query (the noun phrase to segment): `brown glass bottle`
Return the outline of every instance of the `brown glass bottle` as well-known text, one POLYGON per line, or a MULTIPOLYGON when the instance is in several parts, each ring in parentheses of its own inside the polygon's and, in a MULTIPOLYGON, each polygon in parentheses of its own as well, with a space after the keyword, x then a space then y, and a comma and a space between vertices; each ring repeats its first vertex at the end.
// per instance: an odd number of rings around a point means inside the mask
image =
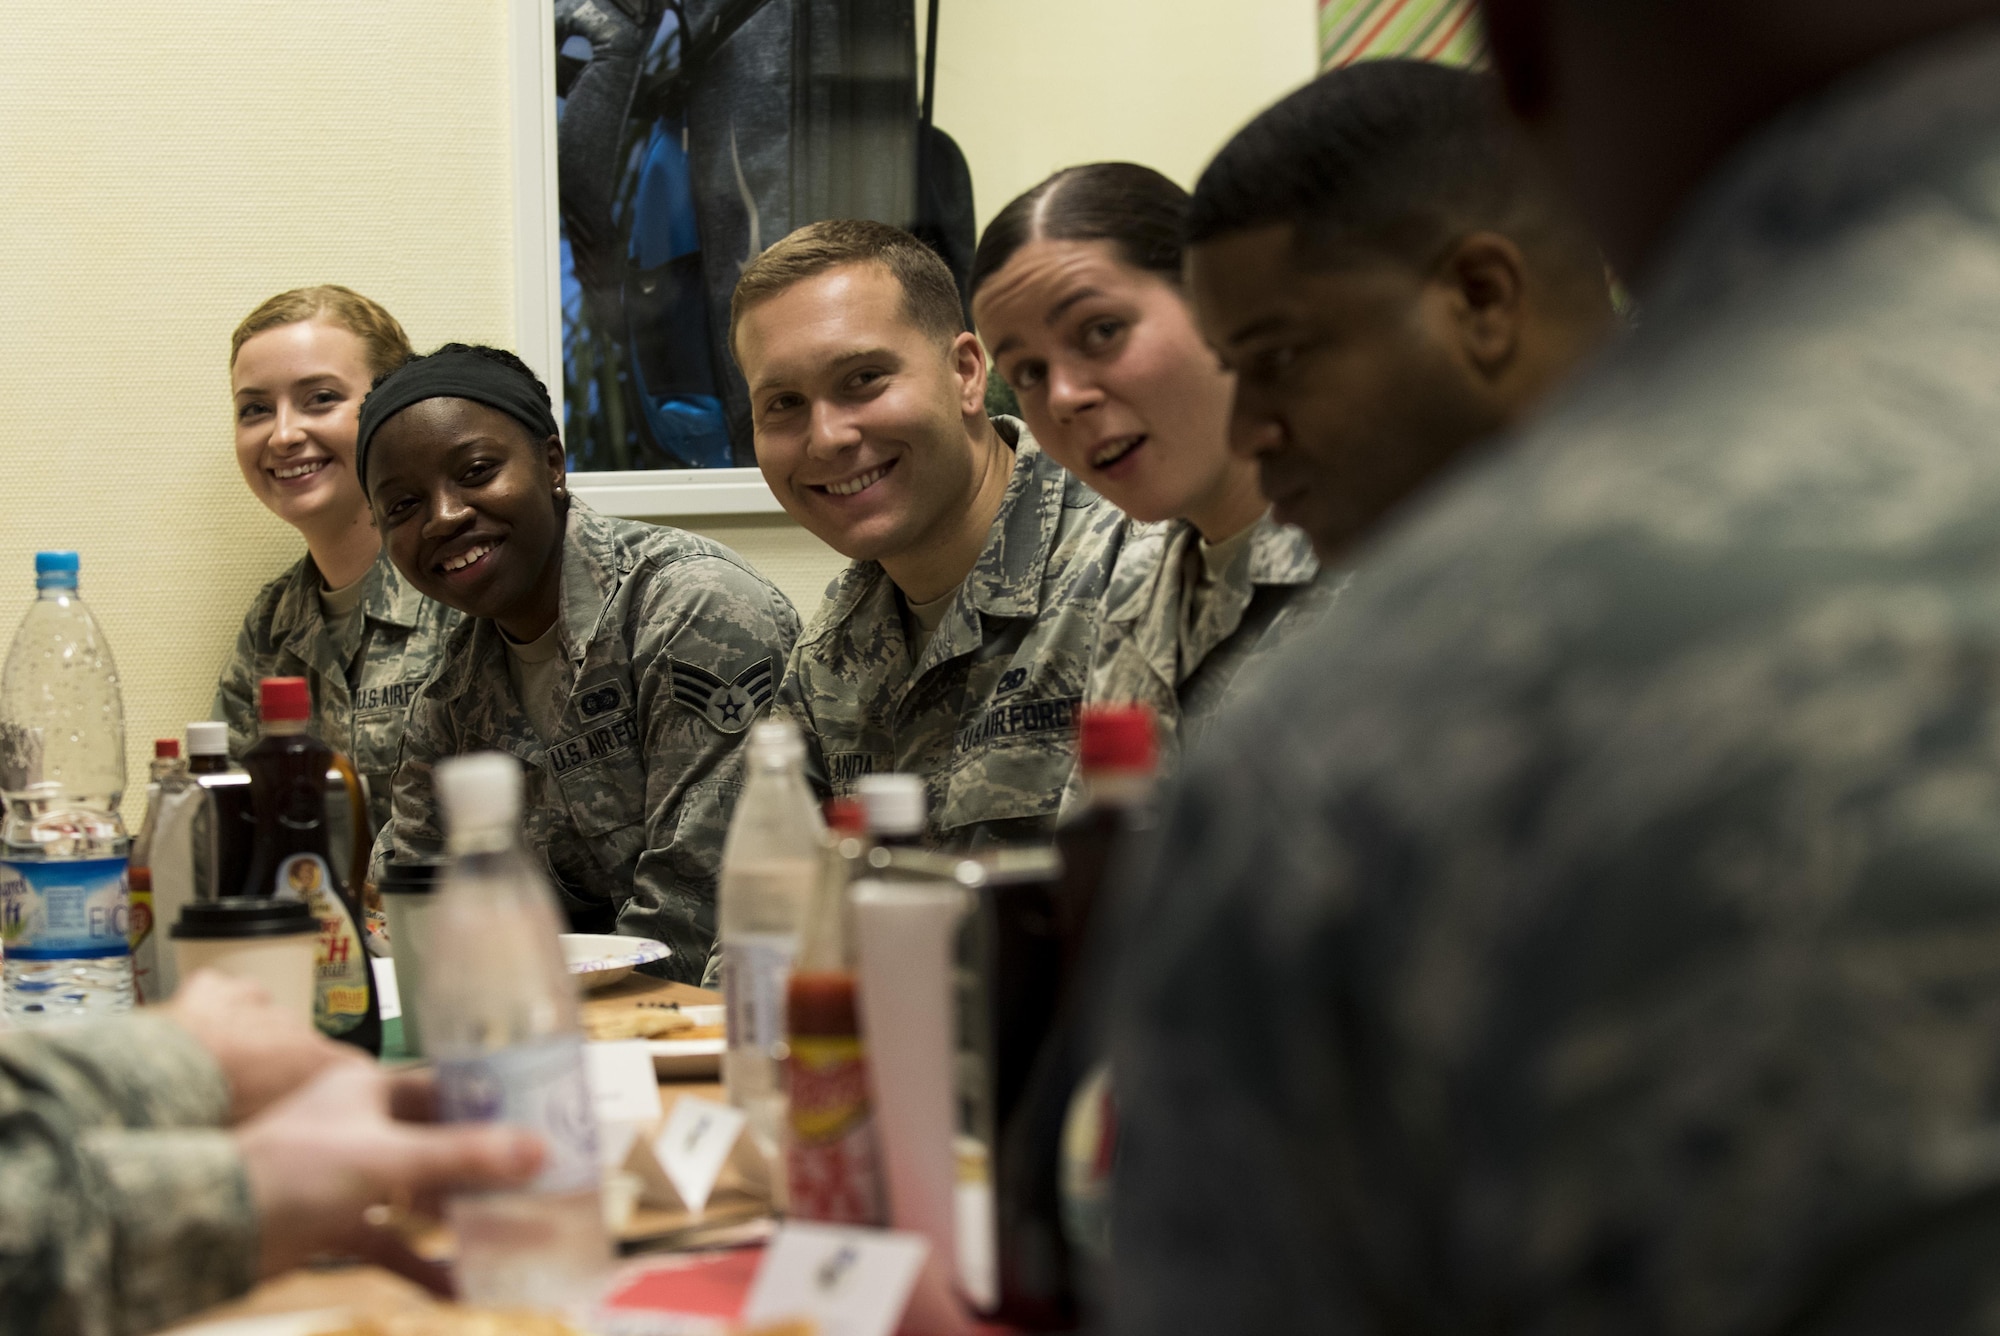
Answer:
POLYGON ((232 766, 227 753, 227 727, 219 722, 201 721, 188 724, 188 773, 208 794, 210 811, 198 818, 196 852, 197 877, 194 894, 199 900, 239 896, 245 884, 256 834, 256 817, 251 798, 250 775, 232 766))
POLYGON ((307 684, 302 678, 270 678, 260 683, 260 713, 264 735, 244 756, 244 766, 250 772, 257 829, 242 895, 303 900, 320 921, 320 939, 316 956, 315 1021, 323 1034, 378 1054, 382 1043, 379 1005, 357 903, 336 874, 330 857, 325 800, 326 777, 333 752, 306 729, 311 706, 307 684))

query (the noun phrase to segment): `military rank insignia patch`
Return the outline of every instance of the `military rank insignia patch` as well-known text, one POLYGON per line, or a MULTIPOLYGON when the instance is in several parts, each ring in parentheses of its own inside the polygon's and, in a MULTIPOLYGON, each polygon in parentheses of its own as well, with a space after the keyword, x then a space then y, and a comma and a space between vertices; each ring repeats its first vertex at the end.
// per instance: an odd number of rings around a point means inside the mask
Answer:
POLYGON ((730 682, 703 668, 677 660, 670 660, 672 695, 677 702, 702 716, 718 731, 737 734, 747 728, 758 712, 772 700, 776 686, 773 660, 767 657, 747 669, 730 682))

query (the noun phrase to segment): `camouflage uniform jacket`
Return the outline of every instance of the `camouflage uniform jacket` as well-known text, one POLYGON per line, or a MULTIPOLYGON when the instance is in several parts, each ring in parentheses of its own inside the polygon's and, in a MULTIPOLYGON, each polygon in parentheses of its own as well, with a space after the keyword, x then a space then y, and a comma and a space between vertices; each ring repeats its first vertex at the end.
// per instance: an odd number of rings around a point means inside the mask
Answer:
POLYGON ((212 714, 229 725, 231 755, 239 760, 260 735, 257 694, 259 680, 273 676, 301 676, 308 680, 313 704, 311 731, 329 745, 348 756, 368 786, 372 822, 378 831, 389 817, 391 780, 396 766, 408 703, 436 665, 443 642, 462 614, 420 594, 400 576, 384 553, 370 570, 361 612, 350 628, 351 643, 336 643, 322 613, 320 572, 309 555, 262 589, 248 612, 233 654, 221 674, 212 714))
POLYGON ((1193 760, 1140 893, 1122 902, 1113 1052, 1123 1112, 1113 1238, 1118 1332, 1864 1333, 1989 1333, 2000 1303, 2000 586, 2000 30, 1890 60, 1783 114, 1734 151, 1682 213, 1649 273, 1637 329, 1538 423, 1419 499, 1368 551, 1339 612, 1286 648, 1259 698, 1234 706, 1193 760), (1201 980, 1228 980, 1232 1006, 1219 1010, 1201 980))
POLYGON ((1043 453, 1017 419, 995 418, 996 427, 1015 445, 1015 466, 985 548, 919 660, 912 665, 900 593, 877 562, 857 561, 830 585, 825 603, 800 638, 779 695, 779 709, 795 718, 807 736, 809 764, 822 788, 843 794, 865 773, 900 771, 924 775, 930 790, 930 835, 936 842, 954 847, 1047 840, 1075 760, 1075 713, 1085 691, 1101 605, 1125 527, 1119 513, 1043 453))
MULTIPOLYGON (((1314 621, 1337 597, 1346 573, 1322 570, 1305 533, 1265 516, 1258 520, 1248 542, 1191 623, 1185 618, 1190 563, 1200 563, 1200 532, 1185 519, 1133 527, 1121 548, 1113 575, 1086 699, 1103 703, 1142 703, 1151 707, 1160 725, 1162 769, 1172 771, 1182 750, 1191 749, 1224 702, 1234 696, 1243 674, 1314 621)), ((1065 798, 1066 811, 1080 795, 1080 783, 1073 781, 1065 798)))
POLYGON ((561 735, 545 746, 516 695, 500 629, 487 619, 465 619, 445 646, 443 666, 413 702, 394 784, 394 820, 376 842, 375 859, 434 857, 444 844, 433 789, 433 766, 443 758, 484 749, 511 752, 525 766, 524 842, 543 857, 574 921, 631 935, 656 938, 674 948, 664 970, 671 977, 698 982, 714 939, 715 896, 723 838, 741 782, 748 728, 772 694, 799 627, 791 602, 730 549, 682 530, 603 516, 572 499, 563 543, 559 624, 566 672, 559 677, 561 735))
POLYGON ((129 1016, 82 1025, 0 1034, 0 1334, 7 1336, 125 1336, 155 1329, 245 1291, 257 1276, 258 1229, 242 1164, 225 1130, 230 1095, 220 1070, 190 1034, 159 1017, 129 1016))

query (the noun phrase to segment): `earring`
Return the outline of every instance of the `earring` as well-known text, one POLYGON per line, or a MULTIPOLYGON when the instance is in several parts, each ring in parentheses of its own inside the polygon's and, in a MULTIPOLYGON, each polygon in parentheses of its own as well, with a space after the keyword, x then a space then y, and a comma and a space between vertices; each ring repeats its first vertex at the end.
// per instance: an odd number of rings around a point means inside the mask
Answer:
POLYGON ((568 496, 566 485, 561 484, 557 484, 554 490, 554 495, 557 500, 564 499, 568 496))

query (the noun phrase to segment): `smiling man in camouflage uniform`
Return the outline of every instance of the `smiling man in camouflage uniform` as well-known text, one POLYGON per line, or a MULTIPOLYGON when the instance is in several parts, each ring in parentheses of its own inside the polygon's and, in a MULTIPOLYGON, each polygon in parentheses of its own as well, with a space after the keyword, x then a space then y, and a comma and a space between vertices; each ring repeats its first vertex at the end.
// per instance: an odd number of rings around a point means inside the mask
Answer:
POLYGON ((783 506, 802 525, 852 560, 798 641, 776 707, 801 723, 821 785, 839 793, 870 772, 902 771, 924 775, 930 791, 930 836, 948 846, 1047 839, 1075 759, 1076 711, 1085 693, 1100 608, 1122 529, 1120 514, 1042 453, 1019 421, 985 414, 985 355, 965 324, 957 288, 944 264, 912 236, 880 223, 844 221, 813 224, 772 247, 747 268, 734 295, 732 341, 749 385, 759 467, 783 506))

